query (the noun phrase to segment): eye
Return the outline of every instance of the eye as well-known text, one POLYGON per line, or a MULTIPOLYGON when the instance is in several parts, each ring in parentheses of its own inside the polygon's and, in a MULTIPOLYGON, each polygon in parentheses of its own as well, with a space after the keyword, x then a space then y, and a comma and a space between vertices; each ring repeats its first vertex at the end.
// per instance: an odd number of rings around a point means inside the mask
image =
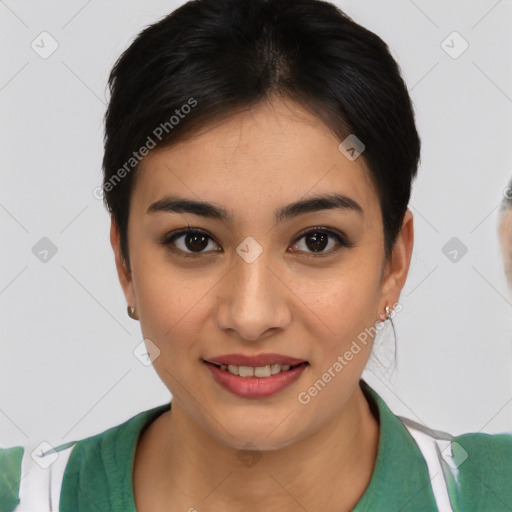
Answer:
MULTIPOLYGON (((168 247, 173 252, 185 257, 194 257, 211 252, 221 252, 220 247, 207 232, 201 229, 188 227, 167 234, 160 243, 164 246, 168 247), (217 247, 212 249, 211 244, 217 247), (206 250, 209 246, 211 250, 206 250)), ((315 227, 302 234, 292 245, 293 248, 305 253, 311 257, 318 257, 325 256, 338 251, 346 247, 351 247, 355 244, 350 243, 343 234, 329 228, 321 227, 315 227), (303 238, 305 242, 299 243, 303 238), (304 246, 306 250, 299 248, 304 246), (312 252, 307 252, 309 248, 312 252)))
POLYGON ((347 240, 345 236, 331 229, 322 227, 316 227, 304 233, 294 242, 293 247, 298 248, 300 252, 304 252, 311 257, 322 257, 337 252, 346 247, 351 247, 354 245, 347 240), (299 248, 304 247, 311 250, 311 252, 299 248), (329 239, 334 240, 334 242, 329 243, 329 239), (304 238, 304 242, 300 243, 304 238), (328 246, 329 250, 325 250, 328 246))
MULTIPOLYGON (((166 235, 161 244, 170 248, 173 252, 181 252, 184 257, 193 257, 209 251, 203 251, 209 246, 208 239, 216 245, 217 245, 206 231, 196 228, 184 228, 166 235), (178 251, 175 251, 172 246, 177 247, 178 251)), ((214 252, 220 252, 219 249, 214 249, 214 252)))

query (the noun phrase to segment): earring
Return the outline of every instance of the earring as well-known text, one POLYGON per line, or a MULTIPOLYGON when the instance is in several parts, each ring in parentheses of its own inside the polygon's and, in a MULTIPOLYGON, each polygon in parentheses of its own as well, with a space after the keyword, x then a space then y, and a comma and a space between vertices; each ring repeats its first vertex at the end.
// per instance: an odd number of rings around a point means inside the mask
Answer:
POLYGON ((386 305, 385 310, 387 318, 385 319, 389 319, 391 315, 391 311, 388 305, 386 305))
POLYGON ((135 320, 136 320, 135 313, 135 307, 131 306, 127 306, 127 313, 129 317, 135 320))

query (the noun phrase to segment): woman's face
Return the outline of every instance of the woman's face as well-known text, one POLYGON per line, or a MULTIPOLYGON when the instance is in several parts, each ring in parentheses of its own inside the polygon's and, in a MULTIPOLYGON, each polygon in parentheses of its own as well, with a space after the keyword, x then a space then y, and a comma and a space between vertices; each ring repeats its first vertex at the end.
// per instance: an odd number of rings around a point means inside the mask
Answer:
POLYGON ((131 200, 128 231, 131 275, 120 262, 118 232, 113 224, 112 239, 120 278, 128 303, 135 307, 144 338, 149 339, 161 351, 152 364, 172 394, 174 400, 193 422, 224 444, 240 448, 250 441, 260 449, 277 449, 312 434, 342 413, 354 394, 373 345, 371 336, 363 343, 365 329, 374 327, 386 305, 396 304, 407 273, 412 245, 412 221, 398 240, 394 265, 385 263, 382 219, 377 194, 361 157, 351 162, 338 148, 340 142, 320 120, 292 101, 278 100, 235 115, 184 142, 149 154, 142 162, 131 200), (205 362, 229 354, 249 355, 276 354, 308 362, 293 372, 294 380, 283 374, 265 378, 268 384, 259 388, 205 362), (169 197, 208 203, 225 212, 226 216, 207 215, 207 207, 193 213, 164 204, 169 197), (295 203, 333 194, 346 197, 335 208, 288 208, 295 203), (171 234, 188 227, 202 230, 203 236, 183 233, 171 240, 171 234), (228 390, 217 378, 220 372, 233 387, 228 390), (288 382, 282 389, 273 382, 288 382), (309 391, 318 379, 316 391, 309 391))

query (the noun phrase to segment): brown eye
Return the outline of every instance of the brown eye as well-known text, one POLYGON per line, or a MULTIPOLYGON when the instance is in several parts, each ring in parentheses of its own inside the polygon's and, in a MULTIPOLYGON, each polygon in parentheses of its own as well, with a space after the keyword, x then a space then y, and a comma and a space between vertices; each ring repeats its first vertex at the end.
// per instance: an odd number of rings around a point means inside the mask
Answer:
MULTIPOLYGON (((186 228, 167 234, 160 243, 168 248, 175 253, 187 257, 201 256, 203 254, 223 251, 208 233, 198 228, 186 228)), ((293 252, 298 249, 298 251, 312 257, 327 256, 338 251, 343 248, 353 246, 342 234, 330 229, 319 227, 308 231, 302 234, 293 244, 293 252), (304 239, 304 243, 300 241, 304 239)))
POLYGON ((308 248, 314 252, 322 252, 327 246, 329 242, 329 235, 325 233, 321 232, 314 232, 305 236, 305 244, 308 248))
POLYGON ((293 244, 293 248, 312 256, 324 256, 336 252, 345 247, 350 247, 353 245, 348 242, 344 236, 330 229, 322 228, 316 228, 305 233, 293 244), (304 242, 299 242, 304 239, 304 242))
MULTIPOLYGON (((194 228, 185 229, 179 230, 168 235, 161 241, 162 245, 170 247, 172 250, 177 249, 175 252, 183 252, 185 256, 211 252, 204 250, 208 248, 210 241, 216 244, 208 233, 202 230, 194 228)), ((218 252, 218 249, 213 249, 214 252, 218 252)))

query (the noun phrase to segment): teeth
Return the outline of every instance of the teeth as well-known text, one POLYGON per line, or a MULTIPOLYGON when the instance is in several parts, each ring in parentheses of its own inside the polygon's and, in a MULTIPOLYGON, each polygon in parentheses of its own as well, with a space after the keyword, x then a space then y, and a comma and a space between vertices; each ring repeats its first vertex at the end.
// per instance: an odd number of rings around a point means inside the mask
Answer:
POLYGON ((245 366, 239 366, 238 369, 238 375, 242 377, 253 377, 254 375, 254 369, 253 367, 245 366))
POLYGON ((278 364, 272 364, 271 367, 271 375, 273 375, 279 373, 281 370, 281 366, 278 364))
POLYGON ((234 365, 228 365, 227 370, 231 373, 235 375, 239 375, 239 367, 234 365))
POLYGON ((255 367, 254 370, 254 376, 259 377, 270 377, 271 375, 271 370, 270 365, 267 365, 263 367, 255 367))
POLYGON ((226 370, 234 375, 245 377, 268 377, 290 369, 290 365, 273 364, 260 367, 242 366, 230 365, 226 365, 222 364, 220 366, 222 370, 226 370))

